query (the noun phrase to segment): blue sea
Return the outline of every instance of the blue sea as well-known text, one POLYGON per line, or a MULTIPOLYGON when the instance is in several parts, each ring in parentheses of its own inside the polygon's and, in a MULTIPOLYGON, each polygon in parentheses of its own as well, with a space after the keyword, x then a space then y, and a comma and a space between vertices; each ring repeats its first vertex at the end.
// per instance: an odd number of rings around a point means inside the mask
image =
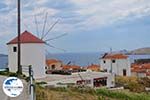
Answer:
MULTIPOLYGON (((99 64, 100 62, 99 63, 99 59, 103 54, 101 53, 96 52, 92 53, 65 53, 53 54, 49 54, 47 55, 47 59, 57 59, 63 61, 64 64, 66 64, 70 62, 73 64, 79 65, 84 67, 85 66, 92 64, 99 64)), ((6 56, 0 56, 0 69, 7 68, 8 61, 8 57, 6 56)), ((129 57, 131 60, 132 63, 135 59, 150 59, 150 55, 129 55, 129 57)))
POLYGON ((97 52, 93 53, 69 53, 55 54, 50 54, 46 57, 49 59, 53 58, 58 59, 62 61, 66 64, 69 62, 72 62, 70 63, 82 66, 86 66, 92 64, 99 64, 99 59, 102 55, 102 53, 98 53, 97 52))
POLYGON ((0 69, 2 69, 7 68, 8 62, 8 56, 4 55, 0 55, 0 69))
MULTIPOLYGON (((100 53, 96 52, 94 53, 69 53, 55 54, 50 54, 46 57, 50 59, 53 58, 58 59, 62 61, 66 64, 71 61, 73 63, 71 64, 76 64, 82 66, 86 66, 92 64, 100 64, 100 59, 98 59, 102 57, 104 53, 100 53)), ((133 63, 135 59, 150 59, 150 54, 148 55, 128 55, 131 62, 133 63)))

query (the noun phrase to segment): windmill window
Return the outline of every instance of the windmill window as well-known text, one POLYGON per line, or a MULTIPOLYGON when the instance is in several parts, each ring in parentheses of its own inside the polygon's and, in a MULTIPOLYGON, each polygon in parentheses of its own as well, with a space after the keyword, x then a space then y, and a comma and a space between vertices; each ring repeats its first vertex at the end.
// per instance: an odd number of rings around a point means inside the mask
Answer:
POLYGON ((17 52, 17 47, 15 45, 13 48, 13 52, 17 52))

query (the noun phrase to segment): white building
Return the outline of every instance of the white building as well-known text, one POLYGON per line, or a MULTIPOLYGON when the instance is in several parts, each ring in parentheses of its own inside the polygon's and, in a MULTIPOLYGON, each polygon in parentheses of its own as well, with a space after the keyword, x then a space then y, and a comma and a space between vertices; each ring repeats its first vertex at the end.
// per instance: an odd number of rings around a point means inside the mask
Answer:
POLYGON ((46 74, 50 74, 54 71, 62 70, 63 68, 63 62, 59 60, 55 59, 47 59, 46 61, 46 65, 45 70, 46 68, 46 74))
POLYGON ((115 85, 115 80, 114 75, 110 74, 112 73, 96 72, 79 72, 75 73, 72 73, 72 75, 48 75, 48 77, 45 77, 47 78, 36 80, 39 81, 44 81, 48 83, 46 84, 51 86, 58 87, 66 87, 68 83, 69 84, 74 84, 78 86, 83 86, 83 85, 94 88, 105 87, 109 87, 107 88, 114 87, 115 85))
MULTIPOLYGON (((45 50, 44 45, 45 47, 45 42, 33 35, 32 33, 26 31, 22 33, 20 37, 21 49, 21 64, 23 67, 26 66, 32 65, 32 66, 34 73, 34 78, 40 78, 45 77, 45 64, 46 66, 45 62, 46 58, 45 54, 45 50)), ((17 45, 18 41, 17 37, 11 40, 11 41, 7 43, 8 47, 8 63, 9 71, 12 72, 16 72, 17 70, 17 50, 18 52, 17 47, 18 47, 17 45)), ((24 74, 28 76, 28 72, 24 72, 23 70, 23 74, 24 74)))
POLYGON ((131 66, 130 61, 128 57, 129 56, 127 56, 123 54, 105 54, 100 60, 100 64, 102 69, 107 72, 112 73, 116 75, 125 76, 130 76, 131 74, 131 66))

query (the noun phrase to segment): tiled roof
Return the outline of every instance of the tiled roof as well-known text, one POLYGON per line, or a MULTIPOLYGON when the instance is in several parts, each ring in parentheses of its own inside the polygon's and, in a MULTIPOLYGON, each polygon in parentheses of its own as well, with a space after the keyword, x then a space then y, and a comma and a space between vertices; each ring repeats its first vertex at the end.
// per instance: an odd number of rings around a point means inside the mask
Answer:
POLYGON ((46 61, 46 65, 50 65, 56 63, 61 63, 61 61, 60 60, 52 59, 47 59, 46 61))
POLYGON ((146 63, 148 64, 144 64, 141 66, 145 69, 150 69, 150 63, 146 63))
POLYGON ((123 54, 108 54, 104 56, 103 59, 127 59, 129 57, 123 54))
MULTIPOLYGON (((27 31, 24 31, 20 36, 20 43, 46 43, 44 41, 35 36, 31 33, 27 31)), ((8 44, 14 44, 18 43, 18 37, 15 38, 11 40, 11 41, 6 44, 10 45, 8 44)))
POLYGON ((89 66, 87 66, 87 69, 94 70, 92 71, 96 71, 100 70, 100 66, 98 65, 93 64, 89 66))
POLYGON ((147 75, 145 76, 150 76, 150 63, 146 63, 148 64, 132 64, 131 71, 134 72, 141 73, 145 73, 147 75))
POLYGON ((81 67, 76 65, 64 65, 63 68, 64 70, 68 70, 72 69, 73 70, 77 70, 81 69, 81 67))

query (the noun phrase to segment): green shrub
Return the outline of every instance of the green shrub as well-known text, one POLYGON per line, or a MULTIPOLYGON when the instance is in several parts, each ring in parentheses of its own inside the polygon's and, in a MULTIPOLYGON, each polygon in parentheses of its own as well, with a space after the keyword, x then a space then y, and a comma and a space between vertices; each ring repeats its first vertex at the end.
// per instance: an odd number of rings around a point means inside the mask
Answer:
POLYGON ((8 76, 13 77, 18 77, 18 75, 19 74, 10 72, 9 71, 8 76))
POLYGON ((150 96, 142 93, 138 94, 140 93, 125 92, 118 91, 114 91, 103 89, 99 89, 96 91, 97 95, 100 95, 112 98, 124 100, 150 100, 150 96))
POLYGON ((30 77, 26 77, 25 79, 27 83, 28 82, 30 81, 30 77))
POLYGON ((8 72, 6 71, 2 71, 1 70, 0 75, 8 76, 8 72))
POLYGON ((41 82, 36 82, 37 85, 41 85, 46 84, 48 83, 43 81, 41 82))
POLYGON ((120 77, 116 77, 116 84, 118 84, 122 86, 124 86, 125 89, 128 89, 133 92, 144 92, 145 90, 145 88, 146 86, 150 86, 150 79, 146 78, 142 78, 132 77, 126 77, 118 76, 120 77))

